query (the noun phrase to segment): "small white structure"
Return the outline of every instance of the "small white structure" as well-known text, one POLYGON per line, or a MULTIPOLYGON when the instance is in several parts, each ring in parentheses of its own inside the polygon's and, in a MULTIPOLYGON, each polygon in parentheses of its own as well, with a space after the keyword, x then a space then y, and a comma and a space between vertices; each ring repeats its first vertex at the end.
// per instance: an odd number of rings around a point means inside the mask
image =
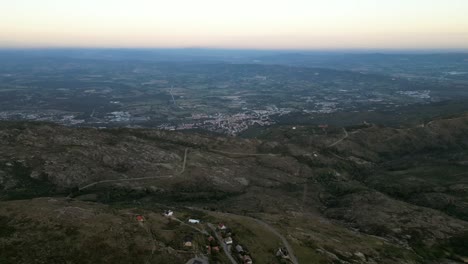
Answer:
POLYGON ((289 253, 286 248, 279 248, 277 251, 276 256, 281 258, 284 259, 290 259, 289 254, 289 253))
POLYGON ((166 217, 170 217, 174 215, 173 214, 174 212, 170 210, 166 210, 164 213, 165 218, 166 217))
POLYGON ((228 237, 224 239, 225 244, 228 245, 234 244, 233 243, 233 241, 231 237, 228 237))
POLYGON ((200 222, 200 220, 196 219, 189 219, 188 222, 192 224, 199 224, 200 222))

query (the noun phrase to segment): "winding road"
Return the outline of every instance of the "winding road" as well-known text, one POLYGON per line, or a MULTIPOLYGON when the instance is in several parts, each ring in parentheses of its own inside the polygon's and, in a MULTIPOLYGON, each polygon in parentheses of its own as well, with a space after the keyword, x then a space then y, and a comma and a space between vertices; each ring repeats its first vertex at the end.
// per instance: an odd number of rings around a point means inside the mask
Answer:
POLYGON ((338 144, 348 137, 349 135, 345 128, 343 128, 344 133, 345 133, 344 137, 343 137, 330 145, 327 147, 332 147, 338 144))
POLYGON ((238 264, 236 260, 232 257, 231 253, 228 249, 226 243, 224 243, 224 242, 220 236, 216 231, 216 229, 214 225, 210 223, 207 224, 207 225, 212 231, 215 235, 216 238, 222 247, 225 253, 231 262, 233 264, 238 264))
MULTIPOLYGON (((106 183, 124 182, 133 181, 149 180, 153 179, 170 178, 171 178, 175 175, 165 175, 161 176, 142 177, 136 178, 121 179, 109 180, 103 180, 94 182, 82 187, 79 187, 79 191, 81 191, 89 188, 99 184, 106 183)), ((186 148, 184 152, 184 156, 181 171, 176 174, 180 175, 183 174, 185 171, 187 159, 189 148, 186 148)))
MULTIPOLYGON (((252 217, 248 216, 240 215, 229 213, 224 213, 222 214, 228 215, 232 215, 234 216, 246 218, 252 220, 256 222, 278 237, 281 240, 283 245, 285 246, 289 253, 290 259, 293 264, 299 264, 299 263, 296 256, 295 255, 292 247, 285 237, 274 228, 274 227, 267 223, 257 218, 252 217)), ((194 207, 186 207, 186 208, 200 211, 207 212, 209 211, 200 208, 194 207)))
POLYGON ((92 187, 98 184, 105 183, 117 182, 134 181, 148 180, 153 179, 167 178, 171 178, 174 176, 172 175, 167 175, 163 176, 159 176, 145 177, 135 178, 123 179, 109 180, 105 180, 94 182, 85 186, 79 188, 79 191, 92 187))
MULTIPOLYGON (((290 256, 291 262, 294 264, 299 264, 297 258, 294 254, 293 248, 289 243, 286 238, 273 227, 267 223, 259 219, 247 216, 243 216, 234 214, 230 214, 235 216, 239 216, 250 219, 256 222, 264 227, 279 238, 288 251, 290 256)), ((125 179, 105 180, 97 181, 84 186, 79 188, 80 191, 84 190, 99 184, 106 183, 110 183, 132 181, 136 181, 156 179, 167 178, 171 178, 175 175, 165 175, 163 176, 159 176, 145 177, 125 179)), ((232 264, 237 264, 237 262, 232 256, 223 240, 219 236, 216 232, 215 227, 210 223, 208 223, 208 227, 215 233, 217 239, 222 246, 224 251, 228 257, 232 264)), ((228 155, 251 156, 280 156, 277 154, 269 154, 241 153, 226 152, 218 150, 209 150, 209 151, 221 154, 228 155)), ((181 169, 182 170, 175 174, 180 175, 184 173, 186 168, 187 159, 189 148, 186 148, 184 152, 184 156, 181 169)), ((202 230, 195 227, 187 224, 180 220, 174 217, 171 218, 182 224, 189 226, 194 229, 203 234, 207 235, 209 233, 205 230, 202 230)), ((330 147, 335 145, 339 143, 343 140, 348 137, 347 131, 343 128, 345 135, 344 137, 331 145, 330 147)), ((188 208, 203 211, 206 211, 200 208, 188 207, 188 208)))
POLYGON ((295 255, 292 247, 284 236, 280 233, 273 227, 267 223, 259 219, 255 218, 249 217, 267 229, 272 233, 276 235, 279 239, 280 238, 284 246, 285 246, 289 253, 290 259, 293 264, 299 264, 299 263, 296 256, 295 255))

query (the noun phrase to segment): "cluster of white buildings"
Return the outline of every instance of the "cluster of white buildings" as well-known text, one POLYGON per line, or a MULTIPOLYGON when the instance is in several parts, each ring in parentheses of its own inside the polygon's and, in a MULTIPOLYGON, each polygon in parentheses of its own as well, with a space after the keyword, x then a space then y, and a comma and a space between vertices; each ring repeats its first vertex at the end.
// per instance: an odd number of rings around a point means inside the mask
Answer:
POLYGON ((233 114, 226 114, 218 113, 214 115, 200 114, 192 114, 191 122, 179 124, 176 125, 167 123, 158 126, 159 129, 168 130, 180 130, 201 128, 206 130, 225 133, 225 134, 234 136, 248 129, 249 127, 254 125, 265 126, 273 124, 274 122, 271 118, 272 115, 281 115, 289 113, 293 110, 287 109, 270 108, 267 110, 256 110, 233 114))
POLYGON ((414 91, 399 91, 398 94, 405 95, 413 98, 422 99, 429 99, 431 98, 430 94, 430 90, 418 90, 414 91))

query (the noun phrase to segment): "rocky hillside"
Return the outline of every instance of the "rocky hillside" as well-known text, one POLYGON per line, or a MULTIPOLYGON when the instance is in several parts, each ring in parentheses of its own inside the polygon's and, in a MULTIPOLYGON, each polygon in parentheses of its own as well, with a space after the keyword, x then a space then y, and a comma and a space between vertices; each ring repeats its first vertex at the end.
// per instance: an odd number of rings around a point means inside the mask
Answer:
MULTIPOLYGON (((208 255, 206 251, 206 235, 188 226, 163 218, 160 213, 169 208, 179 213, 183 224, 194 215, 205 223, 227 222, 236 229, 238 240, 249 247, 255 263, 280 263, 274 253, 284 242, 276 233, 285 237, 299 263, 461 263, 468 254, 465 246, 468 242, 468 115, 439 119, 417 127, 395 128, 380 127, 369 124, 345 128, 287 127, 270 128, 255 139, 217 137, 198 134, 139 129, 112 129, 70 128, 40 123, 0 123, 0 245, 8 250, 0 252, 0 263, 116 263, 123 259, 127 263, 184 263, 196 255, 206 255, 214 263, 229 263, 227 257, 208 255), (183 237, 193 232, 197 234, 196 247, 188 249, 181 246, 183 237), (143 226, 135 221, 135 215, 144 215, 147 220, 143 226)), ((202 224, 199 228, 209 231, 208 225, 202 224)))

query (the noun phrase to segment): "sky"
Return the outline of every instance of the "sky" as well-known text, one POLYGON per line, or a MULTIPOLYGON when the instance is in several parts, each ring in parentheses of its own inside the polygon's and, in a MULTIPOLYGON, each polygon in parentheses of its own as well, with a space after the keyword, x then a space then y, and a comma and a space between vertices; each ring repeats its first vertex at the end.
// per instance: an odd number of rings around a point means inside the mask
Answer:
POLYGON ((96 0, 0 0, 0 47, 63 47, 150 48, 225 48, 248 49, 468 49, 468 0, 280 0, 96 0))

